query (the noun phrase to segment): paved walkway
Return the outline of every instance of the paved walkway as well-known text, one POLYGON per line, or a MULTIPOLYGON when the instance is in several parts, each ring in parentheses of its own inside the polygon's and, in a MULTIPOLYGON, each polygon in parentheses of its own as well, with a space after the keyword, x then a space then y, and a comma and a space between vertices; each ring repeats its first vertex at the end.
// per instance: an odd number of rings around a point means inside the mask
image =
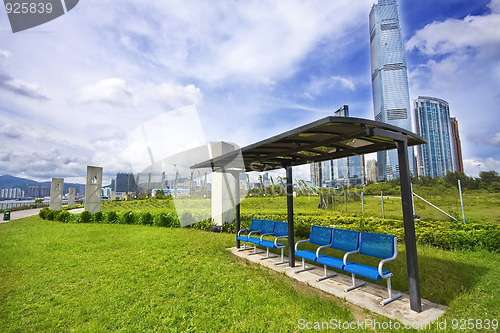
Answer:
MULTIPOLYGON (((240 257, 269 268, 276 271, 285 273, 287 276, 345 300, 360 307, 388 318, 395 319, 406 325, 418 327, 429 327, 429 323, 435 321, 443 314, 447 307, 422 299, 422 312, 418 313, 411 310, 409 302, 409 295, 403 293, 401 298, 394 301, 383 307, 378 304, 382 299, 387 297, 387 288, 379 285, 368 282, 361 288, 346 293, 343 289, 352 284, 351 277, 343 274, 338 273, 335 277, 319 282, 316 280, 323 275, 323 268, 319 267, 316 269, 299 273, 294 272, 301 267, 301 262, 296 262, 296 267, 292 268, 288 264, 276 265, 274 263, 280 261, 280 257, 260 261, 261 255, 248 255, 251 251, 239 251, 234 247, 228 250, 236 256, 240 257)), ((393 290, 393 295, 399 291, 393 290)))
MULTIPOLYGON (((27 217, 33 216, 38 214, 41 209, 42 208, 38 208, 34 209, 30 209, 14 211, 11 211, 10 215, 10 222, 11 221, 27 217)), ((85 209, 83 208, 79 208, 75 209, 69 210, 70 213, 80 213, 85 209)), ((3 218, 3 213, 1 213, 0 222, 0 223, 4 223, 9 222, 9 221, 4 221, 3 218)))

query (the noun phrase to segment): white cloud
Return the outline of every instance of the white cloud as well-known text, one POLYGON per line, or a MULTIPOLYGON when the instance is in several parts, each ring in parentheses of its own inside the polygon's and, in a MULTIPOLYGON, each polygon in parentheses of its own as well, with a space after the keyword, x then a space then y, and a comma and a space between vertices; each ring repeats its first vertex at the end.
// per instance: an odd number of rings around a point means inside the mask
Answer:
POLYGON ((184 86, 172 83, 162 83, 157 85, 149 83, 137 87, 134 91, 139 104, 145 103, 149 101, 153 100, 164 106, 168 107, 168 109, 176 109, 184 106, 193 104, 199 107, 203 106, 203 95, 200 89, 193 84, 189 84, 184 86))
POLYGON ((92 85, 85 86, 76 92, 76 101, 80 103, 105 103, 114 106, 121 106, 129 104, 132 100, 132 94, 129 88, 128 88, 125 80, 118 78, 107 78, 99 81, 92 85))
POLYGON ((471 157, 473 158, 464 159, 463 161, 465 172, 466 174, 474 177, 478 177, 481 171, 495 171, 500 173, 500 161, 493 158, 485 158, 471 157))
POLYGON ((334 83, 339 83, 342 88, 345 88, 354 91, 356 87, 355 88, 355 84, 352 78, 346 78, 338 76, 332 76, 331 79, 332 79, 334 83))
POLYGON ((478 48, 481 53, 486 53, 496 55, 500 55, 500 51, 498 47, 500 43, 500 11, 496 11, 496 7, 500 7, 498 1, 492 2, 493 13, 482 16, 468 16, 461 20, 451 19, 441 22, 435 22, 418 31, 406 44, 407 50, 417 49, 422 53, 429 55, 441 55, 453 52, 468 52, 468 48, 478 48))
POLYGON ((305 98, 313 100, 317 96, 323 95, 327 92, 330 92, 338 90, 348 90, 355 91, 356 85, 353 78, 349 77, 333 76, 325 78, 312 78, 310 83, 303 94, 305 98))
POLYGON ((11 56, 11 53, 9 51, 0 49, 0 64, 2 64, 2 62, 3 62, 11 56))

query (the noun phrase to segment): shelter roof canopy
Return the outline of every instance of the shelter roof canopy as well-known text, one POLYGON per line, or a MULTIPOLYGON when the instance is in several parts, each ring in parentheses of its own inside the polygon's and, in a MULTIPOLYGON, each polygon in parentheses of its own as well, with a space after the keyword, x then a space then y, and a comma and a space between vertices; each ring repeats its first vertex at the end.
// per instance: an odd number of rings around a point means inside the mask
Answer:
POLYGON ((267 171, 281 168, 288 165, 295 166, 310 163, 388 150, 396 148, 395 140, 407 140, 408 146, 427 143, 423 138, 407 130, 389 124, 366 119, 347 117, 326 117, 302 126, 234 151, 192 166, 193 169, 211 167, 211 168, 238 169, 237 164, 240 164, 239 169, 241 169, 241 163, 234 163, 242 155, 245 171, 267 171))

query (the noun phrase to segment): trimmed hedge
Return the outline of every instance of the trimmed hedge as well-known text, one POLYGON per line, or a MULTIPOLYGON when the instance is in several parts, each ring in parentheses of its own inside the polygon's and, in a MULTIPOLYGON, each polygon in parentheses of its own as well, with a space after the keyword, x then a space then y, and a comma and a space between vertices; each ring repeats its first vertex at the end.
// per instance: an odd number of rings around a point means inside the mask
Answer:
MULTIPOLYGON (((492 252, 500 252, 500 226, 491 223, 479 224, 468 224, 452 222, 430 221, 423 221, 417 220, 415 223, 415 233, 418 244, 426 244, 449 250, 455 249, 466 250, 470 250, 485 249, 492 252)), ((371 232, 395 235, 400 242, 404 242, 404 224, 402 220, 369 218, 363 217, 328 217, 306 216, 295 215, 294 220, 295 234, 299 237, 308 238, 311 224, 320 226, 331 227, 361 231, 366 232, 371 232)), ((242 228, 248 228, 250 224, 251 219, 255 218, 278 221, 286 221, 287 217, 285 214, 268 214, 264 215, 241 215, 241 222, 242 228)))
MULTIPOLYGON (((424 221, 416 220, 415 225, 416 240, 420 244, 425 244, 449 250, 470 250, 485 249, 492 252, 500 252, 500 226, 491 223, 479 224, 468 224, 452 222, 424 221)), ((306 238, 309 236, 310 226, 314 225, 395 235, 400 242, 404 242, 404 224, 402 220, 342 216, 322 217, 296 214, 294 218, 295 236, 306 238)), ((93 216, 87 211, 77 214, 71 214, 65 211, 53 211, 44 207, 38 214, 42 219, 55 220, 67 223, 114 223, 151 225, 161 227, 180 227, 180 221, 176 214, 168 213, 159 213, 154 215, 149 212, 136 213, 129 211, 120 215, 113 211, 105 213, 99 212, 93 216)), ((252 218, 280 221, 287 221, 287 214, 241 214, 241 228, 249 228, 252 218)), ((205 219, 191 225, 191 228, 210 231, 215 224, 212 219, 205 219)), ((235 233, 235 223, 222 225, 221 232, 235 233)), ((193 222, 200 219, 187 212, 183 214, 183 219, 193 222)))
POLYGON ((66 211, 53 211, 48 208, 44 208, 39 213, 40 217, 45 220, 59 221, 68 223, 103 223, 112 224, 116 223, 127 224, 140 224, 149 226, 170 227, 180 227, 180 222, 175 214, 163 213, 156 214, 154 215, 149 212, 137 213, 130 211, 120 214, 113 211, 105 213, 99 211, 92 215, 88 210, 78 214, 72 214, 66 211))

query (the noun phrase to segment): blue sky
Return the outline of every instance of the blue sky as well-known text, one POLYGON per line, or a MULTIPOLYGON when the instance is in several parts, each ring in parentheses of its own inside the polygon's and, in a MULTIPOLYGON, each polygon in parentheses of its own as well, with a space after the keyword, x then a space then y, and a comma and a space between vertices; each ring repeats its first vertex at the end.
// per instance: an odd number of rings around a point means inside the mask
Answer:
MULTIPOLYGON (((73 10, 53 21, 26 31, 12 34, 4 9, 0 9, 0 173, 42 180, 63 176, 66 181, 83 181, 87 165, 103 166, 106 180, 119 172, 134 171, 134 151, 127 140, 137 127, 179 108, 195 104, 200 126, 172 121, 161 128, 156 144, 167 152, 188 148, 201 141, 228 141, 244 146, 328 115, 344 104, 348 104, 352 116, 373 119, 370 73, 368 18, 374 0, 296 1, 140 1, 82 0, 73 10)), ((459 122, 466 174, 475 176, 481 171, 500 169, 500 0, 476 0, 419 1, 399 0, 407 54, 411 99, 421 95, 437 97, 449 101, 451 113, 459 122)), ((298 177, 308 178, 307 167, 297 170, 298 177)))

